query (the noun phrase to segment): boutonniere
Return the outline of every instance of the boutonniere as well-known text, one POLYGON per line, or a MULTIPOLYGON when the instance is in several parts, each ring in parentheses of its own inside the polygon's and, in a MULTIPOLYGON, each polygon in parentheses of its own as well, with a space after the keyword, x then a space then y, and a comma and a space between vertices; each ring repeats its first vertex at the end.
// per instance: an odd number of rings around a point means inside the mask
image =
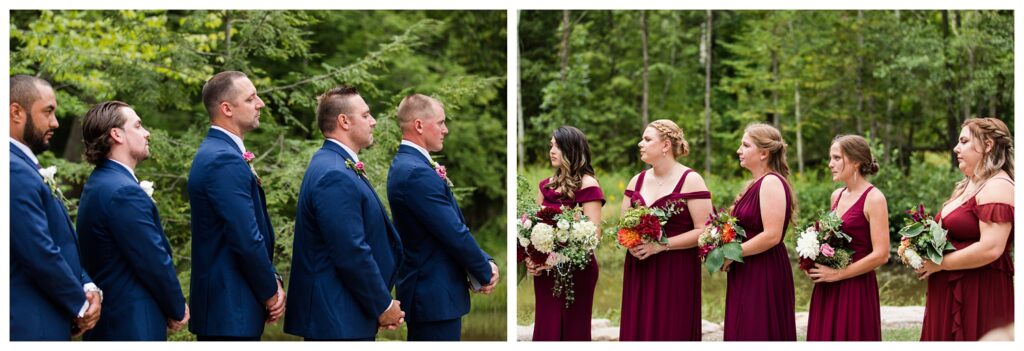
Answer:
POLYGON ((432 160, 431 161, 431 165, 441 179, 445 181, 448 187, 452 188, 453 184, 451 180, 447 177, 446 168, 442 165, 432 160))
POLYGON ((38 170, 43 179, 45 184, 49 187, 53 196, 58 199, 61 200, 67 210, 67 200, 63 194, 56 181, 55 177, 57 170, 57 166, 49 166, 51 167, 42 168, 38 170))
POLYGON ((256 178, 258 185, 262 186, 262 180, 256 171, 253 165, 252 166, 252 162, 255 158, 255 154, 250 151, 245 151, 242 156, 245 161, 250 167, 251 172, 256 178))
POLYGON ((368 179, 363 162, 352 162, 351 160, 347 159, 346 159, 345 163, 348 168, 351 169, 364 178, 368 179))
POLYGON ((154 184, 152 181, 144 180, 146 181, 141 181, 139 184, 143 191, 155 202, 155 199, 153 198, 154 190, 154 184))

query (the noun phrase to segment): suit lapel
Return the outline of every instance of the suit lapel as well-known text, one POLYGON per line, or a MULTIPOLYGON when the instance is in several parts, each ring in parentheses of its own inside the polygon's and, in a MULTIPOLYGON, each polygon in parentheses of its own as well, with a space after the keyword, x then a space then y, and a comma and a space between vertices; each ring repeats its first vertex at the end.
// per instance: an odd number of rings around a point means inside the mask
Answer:
MULTIPOLYGON (((440 177, 436 172, 433 165, 430 160, 425 157, 421 152, 407 145, 400 145, 398 152, 406 155, 414 160, 413 162, 419 162, 424 164, 435 171, 434 176, 440 177)), ((450 205, 455 209, 459 216, 461 222, 465 222, 460 209, 455 199, 454 193, 444 180, 441 180, 446 191, 450 205)))
POLYGON ((347 167, 347 162, 355 162, 352 157, 343 149, 332 141, 326 139, 323 148, 339 154, 344 160, 346 171, 351 171, 356 173, 356 177, 360 179, 377 202, 380 213, 384 220, 393 246, 394 246, 398 239, 397 232, 388 218, 387 219, 386 211, 380 198, 367 178, 347 167))

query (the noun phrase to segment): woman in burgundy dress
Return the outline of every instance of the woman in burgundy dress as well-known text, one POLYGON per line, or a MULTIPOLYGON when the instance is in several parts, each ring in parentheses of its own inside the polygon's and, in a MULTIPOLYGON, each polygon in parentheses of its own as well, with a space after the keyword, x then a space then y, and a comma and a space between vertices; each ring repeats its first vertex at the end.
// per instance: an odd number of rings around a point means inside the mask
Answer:
POLYGON ((622 212, 633 206, 664 207, 672 205, 680 211, 671 217, 664 227, 669 244, 647 243, 632 247, 625 256, 620 329, 620 341, 701 341, 701 267, 696 247, 697 241, 711 210, 711 195, 699 174, 677 162, 676 158, 688 154, 689 148, 681 129, 671 120, 656 120, 647 126, 639 143, 641 160, 653 167, 633 177, 626 189, 622 205, 622 212))
POLYGON ((889 229, 887 203, 884 195, 863 177, 877 173, 879 166, 871 154, 870 146, 864 138, 856 135, 837 136, 831 145, 829 166, 834 181, 843 182, 846 186, 833 192, 831 210, 836 212, 842 222, 840 229, 853 238, 848 247, 854 251, 851 264, 840 270, 817 264, 805 273, 815 282, 810 304, 807 334, 807 341, 881 341, 881 330, 879 292, 874 270, 887 262, 889 254, 889 229))
MULTIPOLYGON (((594 292, 598 278, 598 267, 596 259, 592 254, 589 265, 585 268, 572 273, 574 299, 567 307, 565 299, 553 296, 556 272, 543 262, 535 263, 526 257, 525 262, 529 274, 534 276, 535 310, 535 321, 533 341, 591 341, 591 316, 594 292)), ((554 176, 542 180, 539 185, 541 205, 546 207, 581 206, 585 215, 598 227, 597 236, 600 232, 601 208, 605 202, 603 194, 594 175, 594 171, 590 163, 591 155, 587 141, 583 133, 575 127, 564 126, 555 130, 552 137, 549 155, 551 163, 555 170, 554 176)))
POLYGON ((1014 319, 1013 264, 1010 255, 1013 227, 1014 182, 1012 134, 1004 123, 996 118, 972 118, 963 123, 958 143, 955 148, 960 170, 965 176, 936 216, 936 220, 947 230, 947 238, 957 250, 945 254, 940 266, 926 260, 918 272, 921 279, 929 279, 921 341, 951 340, 962 341, 975 341, 991 330, 1012 324, 1014 319))
POLYGON ((786 178, 789 172, 785 157, 786 145, 779 131, 770 125, 757 123, 746 128, 739 148, 737 152, 741 166, 750 171, 754 179, 733 205, 732 214, 737 217, 739 225, 746 230, 747 236, 742 245, 743 263, 733 263, 727 259, 723 269, 728 270, 724 331, 723 340, 728 341, 796 341, 795 314, 795 298, 792 272, 787 251, 782 239, 796 209, 795 201, 786 178))

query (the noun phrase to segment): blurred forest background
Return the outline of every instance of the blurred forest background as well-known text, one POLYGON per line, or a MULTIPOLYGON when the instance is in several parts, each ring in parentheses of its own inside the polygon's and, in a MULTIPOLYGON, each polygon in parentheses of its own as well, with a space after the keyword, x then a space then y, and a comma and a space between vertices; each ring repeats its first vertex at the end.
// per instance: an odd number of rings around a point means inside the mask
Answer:
MULTIPOLYGON (((669 118, 681 126, 691 147, 691 153, 679 161, 701 173, 711 190, 715 206, 729 206, 749 179, 734 155, 746 124, 765 121, 779 128, 789 146, 788 159, 800 209, 797 221, 801 226, 830 205, 830 192, 843 185, 832 182, 827 166, 830 142, 837 134, 858 134, 869 138, 882 171, 868 180, 887 195, 893 239, 907 217, 904 211, 922 202, 934 214, 961 177, 953 152, 963 119, 974 117, 1000 117, 1013 131, 1013 11, 950 11, 563 11, 519 11, 518 149, 519 201, 536 201, 537 183, 553 173, 547 155, 552 131, 562 125, 575 125, 587 135, 599 181, 608 201, 603 212, 605 238, 598 252, 601 274, 594 308, 595 318, 609 318, 618 325, 624 250, 616 247, 610 227, 617 223, 623 191, 631 177, 644 169, 636 145, 648 121, 669 118)), ((904 267, 892 262, 878 270, 883 305, 924 305, 925 287, 904 267)), ((703 318, 721 324, 724 305, 725 274, 704 275, 703 318)), ((533 324, 533 287, 528 278, 518 286, 518 324, 533 324)), ((812 283, 794 268, 797 291, 797 310, 807 310, 812 283)), ((917 339, 919 331, 903 330, 886 333, 887 340, 917 339)), ((785 240, 792 248, 795 240, 791 229, 785 240)))
MULTIPOLYGON (((210 125, 200 99, 204 81, 218 71, 239 70, 248 73, 267 106, 262 112, 260 128, 246 135, 246 146, 257 154, 254 165, 262 177, 276 238, 275 264, 288 282, 296 202, 302 177, 313 153, 322 146, 323 138, 315 123, 315 97, 335 85, 357 86, 377 120, 374 146, 360 153, 371 182, 386 203, 386 173, 401 138, 393 115, 400 98, 413 92, 435 96, 445 103, 450 132, 444 150, 434 158, 446 165, 467 221, 480 244, 504 267, 505 258, 506 102, 506 11, 270 11, 244 10, 186 11, 11 11, 11 74, 32 74, 49 80, 56 90, 60 125, 49 151, 40 157, 43 165, 58 165, 58 179, 74 206, 92 167, 82 158, 81 118, 93 103, 116 99, 132 104, 151 133, 151 157, 136 169, 140 179, 155 181, 155 197, 186 296, 189 290, 190 250, 189 208, 186 187, 191 160, 210 125)), ((474 295, 472 313, 464 319, 463 338, 469 340, 506 340, 506 285, 504 281, 492 296, 474 295)), ((282 332, 283 321, 267 327, 264 340, 298 340, 282 332)), ((405 329, 379 333, 380 340, 405 340, 405 329)), ((173 340, 194 340, 194 336, 184 331, 170 335, 173 340)))

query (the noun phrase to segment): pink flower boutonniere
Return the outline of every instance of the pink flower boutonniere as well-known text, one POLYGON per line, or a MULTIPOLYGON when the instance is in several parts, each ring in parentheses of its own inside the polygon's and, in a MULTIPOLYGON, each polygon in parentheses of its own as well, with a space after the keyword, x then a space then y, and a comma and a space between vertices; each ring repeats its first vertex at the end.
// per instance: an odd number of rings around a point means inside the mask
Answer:
POLYGON ((353 162, 350 160, 346 159, 345 163, 347 167, 351 169, 364 178, 368 179, 368 178, 365 171, 365 167, 363 163, 361 162, 353 162))
POLYGON ((255 158, 255 154, 250 151, 245 151, 242 156, 245 161, 250 167, 251 172, 256 178, 258 185, 262 186, 262 180, 256 171, 253 165, 252 166, 252 162, 255 158))
POLYGON ((453 187, 452 181, 448 178, 445 166, 431 160, 431 165, 437 173, 441 179, 445 181, 448 187, 453 187))

